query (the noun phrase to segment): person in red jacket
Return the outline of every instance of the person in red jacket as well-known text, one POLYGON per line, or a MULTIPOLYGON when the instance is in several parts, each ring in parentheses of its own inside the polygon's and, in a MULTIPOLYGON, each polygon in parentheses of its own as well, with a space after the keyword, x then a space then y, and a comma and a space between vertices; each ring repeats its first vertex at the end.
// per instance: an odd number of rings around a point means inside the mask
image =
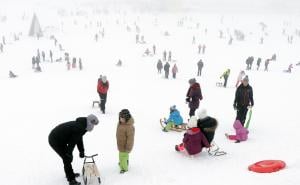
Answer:
POLYGON ((109 88, 109 83, 106 76, 104 76, 100 75, 100 78, 98 80, 97 91, 99 95, 100 99, 100 109, 103 114, 105 114, 105 107, 107 96, 107 92, 109 88))

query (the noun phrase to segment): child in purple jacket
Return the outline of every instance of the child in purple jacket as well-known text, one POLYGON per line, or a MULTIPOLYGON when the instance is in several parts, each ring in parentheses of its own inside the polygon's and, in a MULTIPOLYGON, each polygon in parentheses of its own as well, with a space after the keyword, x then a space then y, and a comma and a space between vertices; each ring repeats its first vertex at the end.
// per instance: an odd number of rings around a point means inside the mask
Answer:
POLYGON ((239 143, 241 141, 246 141, 248 139, 248 135, 249 131, 244 127, 243 126, 239 120, 236 120, 233 125, 234 128, 236 132, 236 135, 230 135, 226 133, 225 136, 230 140, 236 140, 236 143, 239 143))
MULTIPOLYGON (((186 150, 189 155, 193 155, 197 154, 201 152, 203 147, 209 147, 210 145, 206 138, 199 128, 197 128, 197 125, 192 125, 193 121, 189 121, 188 126, 189 128, 184 135, 183 141, 184 142, 180 144, 175 146, 176 151, 182 151, 186 150)), ((191 119, 198 119, 194 116, 192 116, 191 119)))

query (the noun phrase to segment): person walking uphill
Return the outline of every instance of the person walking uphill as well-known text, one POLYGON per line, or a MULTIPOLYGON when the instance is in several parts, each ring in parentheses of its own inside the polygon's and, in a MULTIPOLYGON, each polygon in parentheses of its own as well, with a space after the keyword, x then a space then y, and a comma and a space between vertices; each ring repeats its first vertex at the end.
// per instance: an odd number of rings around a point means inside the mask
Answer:
POLYGON ((76 181, 75 177, 79 177, 79 173, 74 173, 72 166, 73 155, 72 154, 76 144, 79 151, 79 158, 83 158, 85 155, 84 151, 83 136, 87 131, 92 131, 95 125, 99 124, 98 118, 92 114, 86 117, 80 117, 73 121, 66 122, 59 125, 54 128, 50 133, 48 137, 48 141, 53 150, 61 157, 63 161, 65 174, 68 181, 69 181, 69 185, 80 185, 81 183, 76 181))
POLYGON ((222 78, 224 78, 223 88, 224 86, 226 88, 229 75, 230 75, 230 69, 228 69, 220 76, 220 80, 222 78))
POLYGON ((200 101, 201 100, 203 99, 201 90, 200 85, 201 84, 197 83, 195 78, 193 78, 189 80, 190 87, 189 88, 186 95, 186 101, 189 105, 190 110, 189 115, 190 117, 194 115, 197 108, 199 107, 200 101))
POLYGON ((106 76, 104 76, 100 75, 100 78, 98 80, 97 91, 99 95, 100 99, 100 109, 103 114, 105 114, 105 106, 107 98, 107 92, 109 88, 109 83, 106 76))
POLYGON ((237 113, 236 120, 240 120, 240 121, 244 127, 244 125, 248 109, 250 107, 254 106, 253 96, 253 92, 252 88, 249 84, 249 79, 247 75, 243 78, 242 83, 237 89, 236 88, 234 103, 233 105, 235 110, 237 110, 237 113))
POLYGON ((129 154, 133 148, 134 142, 135 129, 133 123, 134 125, 134 120, 131 115, 128 109, 123 109, 119 114, 119 120, 116 133, 117 143, 118 148, 119 152, 119 161, 120 173, 124 173, 128 171, 129 159, 129 154))

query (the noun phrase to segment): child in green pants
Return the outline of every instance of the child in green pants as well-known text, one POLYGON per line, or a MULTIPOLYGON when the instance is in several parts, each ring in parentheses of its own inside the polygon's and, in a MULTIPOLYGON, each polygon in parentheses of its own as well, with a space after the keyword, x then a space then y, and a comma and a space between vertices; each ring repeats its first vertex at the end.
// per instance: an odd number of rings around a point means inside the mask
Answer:
POLYGON ((118 149, 119 151, 119 161, 120 173, 123 173, 128 171, 129 158, 129 154, 133 148, 134 140, 135 129, 133 125, 134 121, 128 109, 123 109, 119 114, 119 120, 116 133, 118 149))

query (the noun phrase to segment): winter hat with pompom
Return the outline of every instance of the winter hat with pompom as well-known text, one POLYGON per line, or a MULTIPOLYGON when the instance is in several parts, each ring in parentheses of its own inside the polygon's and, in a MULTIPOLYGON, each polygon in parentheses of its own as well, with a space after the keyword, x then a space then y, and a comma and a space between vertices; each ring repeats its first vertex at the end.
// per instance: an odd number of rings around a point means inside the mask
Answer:
POLYGON ((189 128, 197 127, 197 117, 196 116, 192 116, 188 122, 187 124, 189 128))
POLYGON ((199 119, 203 119, 207 117, 207 110, 203 108, 199 110, 198 113, 199 114, 197 114, 199 119))

